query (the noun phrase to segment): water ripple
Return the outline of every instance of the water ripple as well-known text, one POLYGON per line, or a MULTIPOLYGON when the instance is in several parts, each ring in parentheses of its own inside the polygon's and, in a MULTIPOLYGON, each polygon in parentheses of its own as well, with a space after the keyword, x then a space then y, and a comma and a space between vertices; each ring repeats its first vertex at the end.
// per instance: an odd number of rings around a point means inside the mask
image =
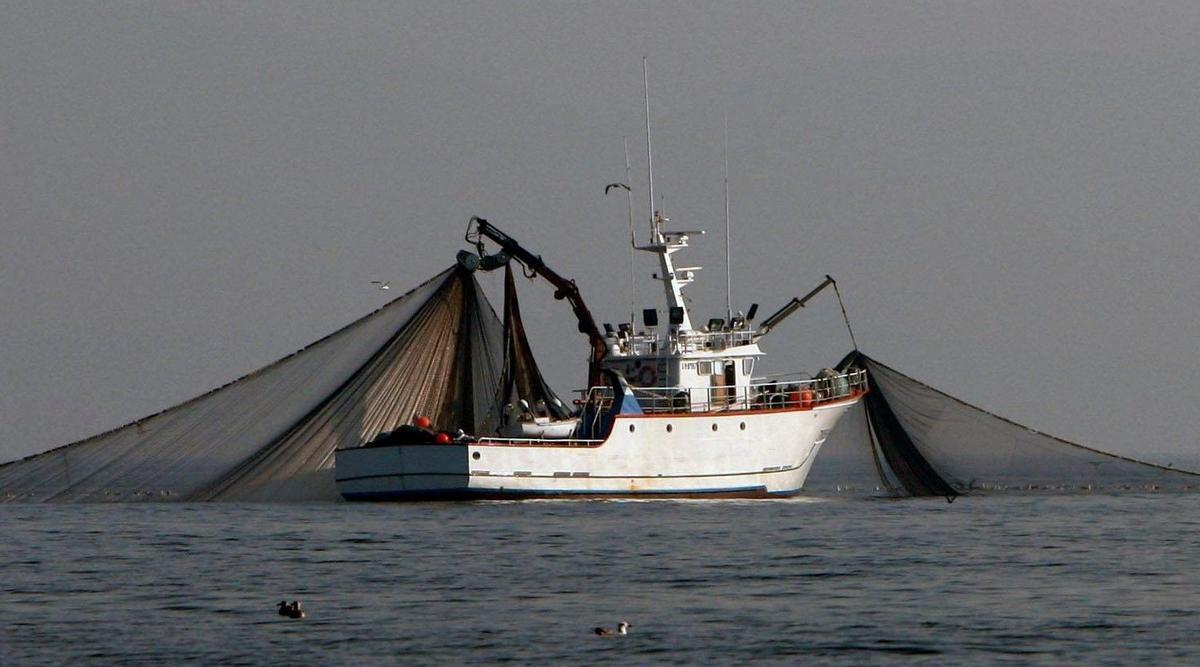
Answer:
POLYGON ((0 506, 6 539, 0 542, 0 641, 7 664, 58 664, 74 661, 127 664, 299 662, 303 663, 728 664, 922 664, 1190 663, 1200 656, 1200 585, 1191 574, 1199 536, 1183 526, 1195 525, 1193 496, 975 497, 956 503, 845 500, 429 503, 413 505, 318 505, 0 506), (274 613, 279 599, 302 599, 310 616, 295 622, 274 613), (597 638, 589 630, 624 619, 634 624, 631 636, 617 639, 597 638))

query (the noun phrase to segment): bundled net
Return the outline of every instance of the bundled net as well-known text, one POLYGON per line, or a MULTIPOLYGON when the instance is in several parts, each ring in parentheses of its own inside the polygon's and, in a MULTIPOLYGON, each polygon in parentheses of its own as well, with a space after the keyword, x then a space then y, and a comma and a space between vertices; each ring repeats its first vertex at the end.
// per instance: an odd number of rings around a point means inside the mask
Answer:
POLYGON ((554 419, 564 419, 570 416, 570 411, 546 382, 537 364, 527 337, 520 311, 518 298, 510 262, 505 266, 504 347, 504 363, 499 395, 504 409, 517 404, 522 400, 554 419))
POLYGON ((856 351, 842 361, 841 367, 853 365, 867 369, 871 390, 859 407, 847 415, 823 447, 806 486, 809 490, 925 496, 949 496, 976 491, 1200 490, 1200 474, 1111 454, 1038 432, 967 403, 924 384, 856 351))
POLYGON ((267 500, 336 499, 331 473, 335 449, 359 446, 421 414, 431 416, 437 429, 491 430, 497 418, 496 400, 502 364, 502 326, 471 274, 453 267, 362 319, 288 357, 198 398, 92 438, 0 466, 0 501, 267 500))

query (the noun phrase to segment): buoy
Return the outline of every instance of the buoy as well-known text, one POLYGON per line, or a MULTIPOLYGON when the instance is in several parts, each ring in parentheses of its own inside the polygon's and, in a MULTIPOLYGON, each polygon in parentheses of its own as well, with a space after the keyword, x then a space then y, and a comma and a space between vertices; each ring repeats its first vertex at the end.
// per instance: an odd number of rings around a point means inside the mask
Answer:
POLYGON ((429 429, 432 427, 432 423, 431 419, 427 416, 422 415, 415 418, 414 424, 419 428, 425 429, 429 429))
POLYGON ((452 437, 447 433, 443 432, 439 432, 436 436, 435 440, 437 444, 444 445, 452 443, 452 437))
POLYGON ((655 367, 647 364, 642 366, 637 373, 637 381, 640 386, 647 387, 652 387, 657 381, 657 372, 655 367))
POLYGON ((813 404, 814 392, 810 389, 804 389, 799 392, 800 396, 800 405, 802 409, 810 409, 813 404))

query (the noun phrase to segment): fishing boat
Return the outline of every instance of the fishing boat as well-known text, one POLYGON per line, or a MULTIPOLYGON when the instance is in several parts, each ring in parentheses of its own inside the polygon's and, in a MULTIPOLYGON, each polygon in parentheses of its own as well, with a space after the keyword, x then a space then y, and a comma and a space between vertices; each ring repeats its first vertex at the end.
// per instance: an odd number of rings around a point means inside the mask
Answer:
POLYGON ((754 325, 755 305, 747 315, 713 318, 697 329, 682 291, 701 267, 676 267, 672 255, 684 249, 699 232, 666 230, 666 217, 655 214, 651 242, 637 249, 656 255, 667 300, 667 321, 660 324, 657 309, 644 309, 640 328, 630 321, 599 330, 573 284, 486 220, 474 218, 472 239, 481 247, 479 256, 463 250, 458 257, 462 271, 506 266, 506 363, 501 395, 512 399, 501 406, 496 434, 436 433, 420 423, 387 433, 366 446, 337 450, 335 472, 338 492, 348 500, 641 496, 750 497, 789 495, 799 492, 821 446, 842 415, 867 391, 865 370, 823 371, 813 376, 755 377, 755 370, 763 356, 759 340, 833 280, 829 277, 816 289, 754 325), (591 341, 590 385, 569 408, 545 384, 527 347, 508 265, 514 262, 554 283, 558 295, 570 301, 583 331, 591 341), (497 242, 501 251, 488 255, 482 250, 484 238, 497 242))
MULTIPOLYGON (((755 376, 764 353, 758 344, 770 331, 834 281, 829 277, 803 298, 797 298, 756 325, 757 304, 737 315, 729 302, 725 314, 696 327, 683 293, 701 267, 676 265, 674 259, 702 230, 674 230, 654 202, 649 93, 646 83, 646 119, 650 232, 648 242, 639 246, 633 233, 632 193, 629 197, 631 247, 655 255, 659 269, 654 275, 666 296, 665 323, 658 308, 644 308, 640 324, 631 320, 599 330, 575 283, 549 268, 542 259, 486 220, 472 217, 466 237, 476 251, 459 251, 458 270, 467 273, 505 269, 504 368, 490 418, 464 420, 492 425, 494 432, 432 431, 428 417, 384 434, 365 445, 336 451, 335 477, 338 493, 347 500, 399 500, 403 499, 652 496, 748 497, 788 495, 800 492, 818 451, 838 421, 867 391, 866 371, 824 369, 815 375, 755 376), (591 346, 587 386, 569 407, 546 384, 532 355, 521 321, 511 266, 517 262, 528 277, 540 276, 555 286, 555 298, 567 300, 591 346), (498 252, 488 254, 487 241, 499 246, 498 252)), ((726 159, 726 252, 728 265, 728 163, 726 159)))

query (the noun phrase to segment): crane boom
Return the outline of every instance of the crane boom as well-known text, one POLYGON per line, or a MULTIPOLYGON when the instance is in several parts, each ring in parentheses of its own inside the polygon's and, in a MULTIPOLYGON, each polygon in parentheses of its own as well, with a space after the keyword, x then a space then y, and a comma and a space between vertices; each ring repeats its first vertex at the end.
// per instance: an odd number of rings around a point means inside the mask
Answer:
MULTIPOLYGON (((589 384, 594 384, 599 377, 598 372, 599 363, 607 355, 608 347, 592 315, 584 302, 574 281, 563 277, 547 266, 540 256, 528 251, 515 240, 484 219, 474 216, 471 221, 479 235, 484 236, 496 243, 507 254, 518 261, 530 271, 548 281, 555 289, 554 295, 555 299, 566 299, 571 306, 576 317, 578 330, 588 336, 592 352, 589 365, 589 384)), ((482 245, 476 239, 477 247, 482 245)))
POLYGON ((806 303, 830 285, 834 285, 836 281, 828 274, 823 282, 804 296, 799 298, 794 298, 786 305, 763 321, 756 332, 756 337, 761 337, 767 334, 781 322, 800 308, 804 307, 806 303))

